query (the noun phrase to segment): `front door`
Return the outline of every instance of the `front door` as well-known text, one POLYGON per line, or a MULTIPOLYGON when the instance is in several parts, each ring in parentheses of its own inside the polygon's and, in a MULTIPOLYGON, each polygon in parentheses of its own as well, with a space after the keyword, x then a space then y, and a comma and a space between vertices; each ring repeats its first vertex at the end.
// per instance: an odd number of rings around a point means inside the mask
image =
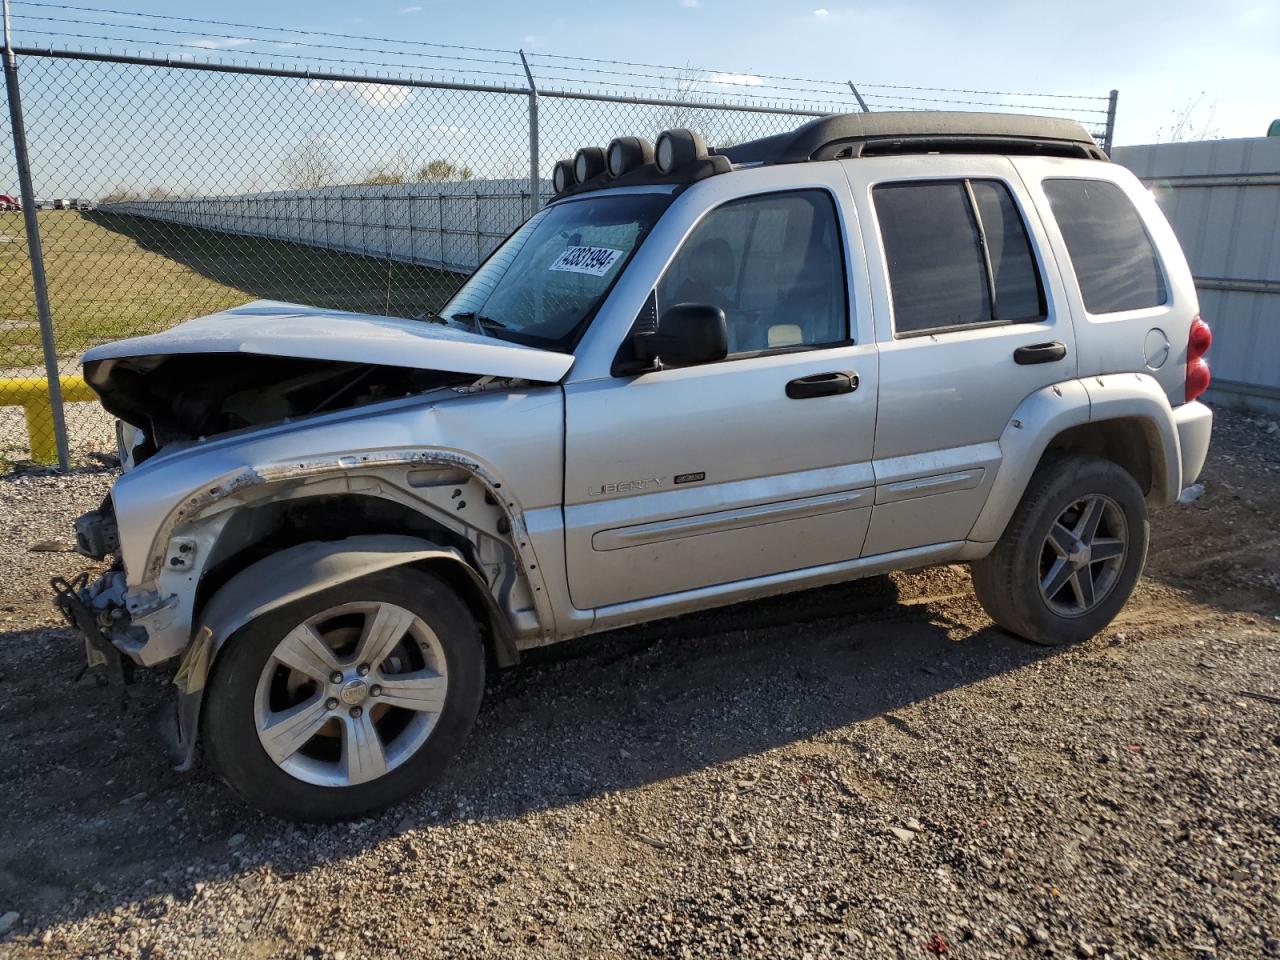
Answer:
MULTIPOLYGON (((566 384, 565 533, 570 595, 578 609, 600 608, 858 558, 875 498, 871 464, 877 385, 875 343, 851 334, 849 303, 854 286, 840 207, 849 197, 833 163, 830 187, 752 193, 725 200, 692 225, 654 289, 657 312, 679 302, 722 307, 729 323, 729 356, 721 362, 566 384)), ((734 177, 750 189, 751 175, 734 177)))

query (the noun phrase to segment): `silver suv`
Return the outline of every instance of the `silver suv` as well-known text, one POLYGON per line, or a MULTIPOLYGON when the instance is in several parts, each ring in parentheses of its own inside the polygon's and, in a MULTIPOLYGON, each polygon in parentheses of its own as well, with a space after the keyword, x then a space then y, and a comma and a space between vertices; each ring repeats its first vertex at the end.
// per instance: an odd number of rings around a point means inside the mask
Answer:
POLYGON ((930 564, 969 562, 978 598, 999 626, 1039 644, 1075 643, 1100 631, 1124 604, 1145 564, 1149 508, 1171 504, 1200 471, 1209 442, 1207 327, 1199 318, 1194 283, 1172 231, 1146 191, 1074 122, 1021 116, 916 112, 823 117, 782 135, 713 151, 687 129, 585 149, 555 167, 556 197, 499 247, 439 312, 413 321, 259 302, 88 352, 84 374, 120 423, 122 474, 103 507, 77 521, 78 546, 89 557, 117 559, 100 580, 57 583, 58 604, 84 633, 90 662, 171 668, 176 689, 175 750, 185 768, 200 738, 210 763, 243 798, 278 816, 321 821, 360 816, 420 790, 462 745, 479 709, 487 670, 517 664, 522 649, 736 601, 930 564))

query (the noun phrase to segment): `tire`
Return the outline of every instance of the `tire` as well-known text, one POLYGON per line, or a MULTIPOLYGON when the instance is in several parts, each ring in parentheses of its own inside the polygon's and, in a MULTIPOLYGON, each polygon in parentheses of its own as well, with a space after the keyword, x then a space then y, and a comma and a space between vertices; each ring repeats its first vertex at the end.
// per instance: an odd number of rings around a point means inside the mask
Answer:
POLYGON ((222 648, 211 671, 203 707, 201 730, 209 763, 243 800, 269 814, 291 820, 334 822, 368 815, 420 792, 461 748, 476 718, 485 684, 485 652, 478 628, 466 606, 442 580, 418 569, 400 568, 374 574, 331 588, 260 616, 233 635, 222 648))
POLYGON ((1104 629, 1124 606, 1142 572, 1149 543, 1149 525, 1143 493, 1131 475, 1114 462, 1093 456, 1073 455, 1048 460, 1037 468, 1000 541, 988 556, 971 564, 974 588, 981 605, 999 626, 1036 644, 1063 645, 1084 641, 1104 629), (1085 551, 1083 534, 1093 517, 1098 516, 1090 549, 1085 551), (1116 540, 1123 541, 1116 557, 1116 540))

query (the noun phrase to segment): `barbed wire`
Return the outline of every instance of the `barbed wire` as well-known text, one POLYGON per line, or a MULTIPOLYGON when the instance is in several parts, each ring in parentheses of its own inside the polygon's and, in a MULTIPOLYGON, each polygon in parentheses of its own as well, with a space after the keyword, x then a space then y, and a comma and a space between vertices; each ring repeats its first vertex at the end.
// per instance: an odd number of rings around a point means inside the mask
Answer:
MULTIPOLYGON (((267 37, 253 37, 242 34, 228 34, 153 26, 121 24, 96 20, 52 17, 20 13, 14 19, 62 23, 123 29, 131 31, 157 32, 217 40, 227 40, 277 44, 293 48, 297 47, 326 50, 339 50, 348 52, 386 54, 453 61, 482 63, 494 65, 522 66, 518 60, 506 61, 449 54, 418 53, 404 54, 378 48, 315 43, 267 37)), ((56 31, 34 31, 55 35, 56 31)), ((199 47, 198 42, 185 45, 199 47)), ((18 29, 29 29, 19 25, 18 29)))
MULTIPOLYGON (((94 34, 84 34, 27 29, 26 33, 89 41, 100 41, 138 44, 141 48, 160 47, 181 49, 195 62, 201 62, 197 58, 201 53, 210 58, 219 54, 234 62, 230 49, 213 50, 188 44, 155 40, 141 41, 136 39, 94 34)), ((277 51, 261 51, 236 47, 234 52, 269 59, 275 58, 317 63, 330 63, 350 67, 380 67, 399 70, 412 69, 423 69, 422 65, 402 64, 363 60, 358 61, 340 58, 328 58, 314 54, 300 55, 277 51)), ((527 89, 525 74, 478 70, 471 68, 463 68, 451 72, 464 75, 473 74, 506 77, 520 82, 511 84, 513 90, 522 91, 527 89)), ((389 83, 394 83, 396 78, 389 76, 384 79, 389 83)))
MULTIPOLYGON (((702 81, 692 80, 677 87, 541 74, 538 81, 649 91, 669 95, 715 98, 713 105, 727 106, 747 101, 797 105, 818 110, 830 107, 849 108, 858 105, 850 92, 838 97, 839 91, 812 91, 819 96, 795 97, 740 91, 730 94, 694 88, 702 81)), ((867 93, 863 97, 877 100, 882 108, 928 110, 937 108, 916 104, 974 106, 1049 111, 1076 116, 1083 114, 1105 115, 1107 111, 1035 104, 949 98, 933 98, 867 93)), ((190 43, 155 40, 140 40, 103 34, 87 34, 22 27, 25 32, 43 36, 115 43, 138 43, 144 47, 162 47, 181 50, 194 61, 200 51, 207 56, 220 54, 235 62, 230 48, 216 50, 190 43)), ((331 64, 351 68, 379 67, 396 70, 423 70, 425 65, 326 57, 315 53, 293 54, 276 50, 268 51, 237 47, 233 51, 243 56, 331 64)), ((440 65, 453 74, 497 77, 512 81, 512 89, 524 89, 525 77, 519 73, 440 65)), ((243 38, 255 43, 266 42, 259 38, 243 38)), ((395 78, 388 76, 386 82, 394 82, 395 78)), ((694 108, 698 103, 690 101, 689 105, 694 108)))
MULTIPOLYGON (((827 97, 837 95, 840 90, 808 90, 762 82, 775 81, 844 88, 847 81, 684 66, 530 51, 526 54, 531 61, 558 61, 553 70, 721 86, 763 87, 767 89, 818 93, 827 97), (660 74, 615 69, 619 66, 668 72, 660 74), (707 76, 688 78, 690 70, 707 76)), ((345 40, 370 41, 381 44, 496 54, 513 58, 521 51, 418 40, 386 38, 371 35, 264 25, 214 19, 138 12, 112 8, 32 0, 11 0, 13 5, 181 23, 283 33, 296 37, 328 37, 345 40)), ((890 96, 866 91, 887 90, 992 97, 1103 101, 1106 95, 1053 93, 862 82, 856 84, 863 96, 889 100, 890 96)), ((298 47, 338 49, 379 54, 519 66, 519 60, 497 60, 372 48, 310 43, 305 40, 257 37, 248 39, 262 43, 288 43, 298 47)), ((133 31, 155 31, 228 40, 247 39, 236 35, 162 27, 69 19, 60 22, 110 27, 133 31)), ((1060 112, 1099 112, 1066 107, 1053 108, 1042 104, 1013 104, 942 97, 894 97, 898 100, 983 106, 1019 107, 1060 112)), ((611 86, 630 86, 640 89, 669 89, 599 80, 587 81, 564 77, 546 77, 561 82, 590 82, 611 86)), ((113 38, 68 34, 82 38, 138 43, 136 38, 113 38)), ((61 18, 20 14, 29 19, 57 20, 61 18)), ((788 99, 762 95, 741 94, 756 99, 788 99)), ((258 56, 272 56, 270 52, 240 51, 258 56)), ((398 68, 418 68, 411 64, 394 64, 398 68)), ((54 31, 33 31, 57 37, 54 31)), ((455 72, 487 73, 469 69, 455 72)))
POLYGON ((157 19, 217 26, 239 27, 314 36, 327 36, 343 39, 376 41, 450 49, 506 54, 517 53, 513 50, 415 40, 404 40, 378 37, 373 35, 350 34, 312 29, 301 29, 293 27, 279 27, 202 18, 197 18, 67 4, 51 3, 40 0, 10 0, 13 5, 30 6, 83 12, 102 13, 138 18, 157 19))

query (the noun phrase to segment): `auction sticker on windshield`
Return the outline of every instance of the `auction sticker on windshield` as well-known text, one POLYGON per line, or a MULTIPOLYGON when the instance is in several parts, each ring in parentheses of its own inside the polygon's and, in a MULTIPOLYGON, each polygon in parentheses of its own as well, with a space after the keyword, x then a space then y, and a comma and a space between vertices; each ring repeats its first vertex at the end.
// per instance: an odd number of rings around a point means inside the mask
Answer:
POLYGON ((604 276, 621 255, 623 251, 609 248, 586 246, 572 246, 565 249, 562 253, 550 266, 548 270, 604 276))

